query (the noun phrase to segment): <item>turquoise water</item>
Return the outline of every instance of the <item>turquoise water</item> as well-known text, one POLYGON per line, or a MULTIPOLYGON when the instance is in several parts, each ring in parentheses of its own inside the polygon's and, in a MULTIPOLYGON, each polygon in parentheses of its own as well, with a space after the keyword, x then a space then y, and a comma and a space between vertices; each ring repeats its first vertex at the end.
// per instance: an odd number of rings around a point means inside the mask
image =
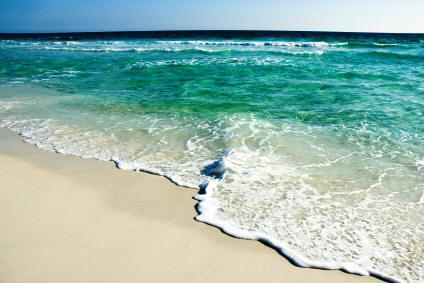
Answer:
POLYGON ((41 148, 67 154, 113 161, 122 169, 141 170, 167 176, 178 184, 200 189, 197 220, 218 226, 236 237, 265 240, 301 266, 341 269, 360 274, 371 274, 395 281, 424 282, 424 36, 315 33, 206 33, 202 33, 64 35, 21 38, 4 36, 0 44, 0 125, 20 133, 29 142, 41 148))

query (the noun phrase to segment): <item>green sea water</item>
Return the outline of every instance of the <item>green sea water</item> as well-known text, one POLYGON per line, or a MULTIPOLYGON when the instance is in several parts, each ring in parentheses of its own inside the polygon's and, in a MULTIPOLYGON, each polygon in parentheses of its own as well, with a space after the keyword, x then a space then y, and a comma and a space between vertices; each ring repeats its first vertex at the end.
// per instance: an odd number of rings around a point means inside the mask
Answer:
POLYGON ((20 133, 29 142, 41 148, 67 154, 114 161, 119 168, 146 171, 166 176, 178 184, 200 189, 197 220, 217 226, 238 237, 265 241, 300 265, 344 270, 361 274, 371 274, 392 281, 424 282, 424 35, 389 35, 320 33, 239 33, 235 32, 171 33, 162 34, 94 34, 17 37, 3 35, 0 44, 0 125, 20 133))

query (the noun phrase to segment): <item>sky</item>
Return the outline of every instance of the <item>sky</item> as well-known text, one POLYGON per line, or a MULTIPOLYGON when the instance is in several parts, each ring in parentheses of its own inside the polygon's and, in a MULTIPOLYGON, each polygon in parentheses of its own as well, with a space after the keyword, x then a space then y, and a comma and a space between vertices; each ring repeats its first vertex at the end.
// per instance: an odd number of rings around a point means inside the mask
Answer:
POLYGON ((290 1, 284 0, 164 0, 74 0, 70 1, 56 0, 0 0, 0 32, 67 32, 90 31, 171 30, 295 30, 322 31, 381 32, 401 32, 424 33, 424 0, 294 0, 290 1))

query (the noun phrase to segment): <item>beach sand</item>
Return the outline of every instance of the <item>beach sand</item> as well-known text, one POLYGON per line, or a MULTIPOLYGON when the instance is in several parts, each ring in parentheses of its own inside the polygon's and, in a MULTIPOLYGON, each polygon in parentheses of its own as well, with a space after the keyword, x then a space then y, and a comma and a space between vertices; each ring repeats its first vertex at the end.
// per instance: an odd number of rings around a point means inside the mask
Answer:
POLYGON ((21 137, 5 129, 0 130, 0 282, 29 282, 33 283, 68 282, 214 282, 379 282, 376 278, 349 274, 336 270, 331 271, 296 267, 274 250, 256 241, 236 239, 222 233, 219 229, 194 220, 196 201, 191 198, 198 192, 193 189, 176 186, 165 178, 145 173, 115 169, 114 163, 68 156, 44 151, 22 141, 21 137))

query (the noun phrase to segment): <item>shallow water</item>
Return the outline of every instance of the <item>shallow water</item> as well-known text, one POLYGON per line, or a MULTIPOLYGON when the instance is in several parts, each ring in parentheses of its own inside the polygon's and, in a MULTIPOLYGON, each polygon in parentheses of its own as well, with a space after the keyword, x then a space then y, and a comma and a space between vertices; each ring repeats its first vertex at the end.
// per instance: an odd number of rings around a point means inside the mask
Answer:
POLYGON ((412 282, 424 282, 424 36, 315 33, 207 33, 61 35, 25 37, 4 37, 0 44, 0 124, 20 133, 30 142, 41 148, 67 154, 115 161, 120 168, 147 171, 167 176, 177 183, 205 190, 196 197, 200 200, 198 220, 213 224, 238 237, 266 240, 300 265, 327 268, 341 268, 354 273, 378 275, 388 279, 412 282))

